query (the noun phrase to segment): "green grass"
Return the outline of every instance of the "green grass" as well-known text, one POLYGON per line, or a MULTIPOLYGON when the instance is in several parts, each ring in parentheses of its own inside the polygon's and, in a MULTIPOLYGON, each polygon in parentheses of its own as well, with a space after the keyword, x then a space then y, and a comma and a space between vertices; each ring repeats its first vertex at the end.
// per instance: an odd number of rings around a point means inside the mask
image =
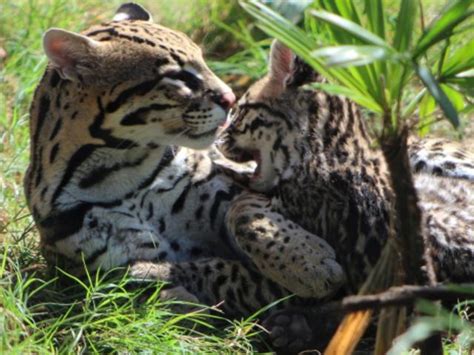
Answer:
MULTIPOLYGON (((251 353, 252 347, 249 341, 255 333, 253 320, 232 323, 223 318, 209 315, 206 308, 199 308, 195 311, 184 315, 177 315, 172 312, 173 302, 162 302, 157 296, 161 285, 149 285, 131 288, 126 276, 119 279, 91 278, 82 281, 71 278, 72 285, 66 286, 59 284, 57 279, 47 280, 31 273, 16 270, 15 263, 10 260, 10 270, 4 264, 0 270, 0 296, 2 311, 0 317, 0 352, 12 354, 65 352, 70 353, 85 351, 96 353, 113 352, 133 352, 150 351, 154 353, 194 353, 198 352, 215 353, 251 353)), ((3 260, 9 262, 5 252, 3 260)))
MULTIPOLYGON (((144 288, 131 288, 126 278, 97 278, 85 280, 71 279, 67 286, 44 273, 44 261, 38 251, 38 237, 24 199, 22 181, 29 160, 28 109, 32 94, 47 62, 41 48, 41 35, 48 27, 60 27, 74 31, 85 29, 88 25, 108 20, 122 1, 114 0, 104 3, 97 0, 8 0, 0 2, 0 47, 6 50, 7 58, 0 61, 0 354, 105 352, 204 353, 251 353, 256 351, 255 344, 261 344, 260 331, 253 318, 232 322, 203 311, 195 312, 184 316, 172 313, 173 303, 160 301, 157 296, 160 285, 149 285, 144 288)), ((178 0, 141 1, 154 15, 155 21, 187 33, 204 47, 212 69, 232 82, 244 75, 254 80, 266 72, 266 56, 270 41, 254 28, 236 1, 178 0)), ((446 351, 461 351, 460 345, 455 341, 446 343, 446 351)), ((462 312, 468 312, 471 306, 462 307, 462 312)), ((248 81, 241 84, 236 80, 234 85, 247 85, 248 81)))

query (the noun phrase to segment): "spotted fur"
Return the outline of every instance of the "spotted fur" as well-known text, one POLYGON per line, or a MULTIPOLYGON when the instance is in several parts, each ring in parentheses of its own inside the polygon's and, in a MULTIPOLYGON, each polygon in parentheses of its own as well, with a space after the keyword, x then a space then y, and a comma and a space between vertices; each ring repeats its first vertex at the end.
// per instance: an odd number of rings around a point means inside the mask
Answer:
MULTIPOLYGON (((231 231, 242 232, 242 238, 249 235, 224 217, 232 202, 244 190, 224 171, 229 170, 213 162, 213 156, 207 149, 226 120, 229 107, 235 99, 230 89, 209 70, 204 61, 199 47, 183 34, 153 23, 149 14, 138 5, 126 4, 119 9, 114 21, 93 27, 79 34, 53 28, 44 35, 44 48, 50 62, 33 98, 30 121, 31 145, 30 163, 25 179, 25 191, 28 203, 41 237, 41 248, 49 264, 80 276, 86 268, 91 272, 129 266, 133 277, 169 281, 187 300, 195 298, 210 305, 225 300, 224 308, 230 313, 247 314, 291 292, 296 292, 305 297, 325 297, 341 285, 342 270, 334 260, 334 251, 322 240, 313 253, 316 260, 324 260, 330 270, 322 271, 322 279, 303 278, 295 283, 278 283, 278 278, 266 276, 248 257, 231 231)), ((279 248, 285 249, 291 242, 285 239, 279 248)), ((283 261, 273 260, 273 268, 278 268, 283 261)), ((307 267, 304 262, 292 272, 307 267)), ((232 216, 240 217, 237 210, 232 216)))
MULTIPOLYGON (((294 56, 288 48, 277 42, 272 46, 269 74, 251 87, 238 103, 234 111, 230 125, 222 137, 220 146, 226 156, 239 161, 256 160, 257 166, 249 185, 255 190, 273 196, 268 208, 286 217, 314 234, 323 238, 335 249, 337 260, 345 267, 350 289, 357 291, 378 259, 388 236, 390 219, 389 212, 393 198, 387 167, 381 153, 373 148, 358 107, 348 99, 331 95, 303 86, 318 76, 308 74, 308 67, 294 56)), ((435 143, 412 143, 410 154, 414 170, 420 172, 415 178, 428 229, 430 249, 435 261, 438 275, 441 279, 474 280, 474 185, 471 155, 457 147, 453 155, 442 141, 435 143), (430 172, 444 177, 433 176, 430 172)), ((308 247, 300 250, 301 258, 312 250, 308 247)), ((261 257, 253 252, 253 261, 261 257)))
POLYGON ((418 139, 411 137, 409 144, 409 153, 410 163, 415 173, 427 173, 432 175, 448 177, 474 181, 474 153, 466 148, 467 145, 445 139, 439 138, 418 139))

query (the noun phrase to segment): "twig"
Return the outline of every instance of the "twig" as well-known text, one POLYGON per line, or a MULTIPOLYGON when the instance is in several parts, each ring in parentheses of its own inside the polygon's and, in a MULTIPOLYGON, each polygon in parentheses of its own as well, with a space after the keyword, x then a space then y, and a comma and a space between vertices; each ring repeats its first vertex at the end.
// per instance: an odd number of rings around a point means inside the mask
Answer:
POLYGON ((474 284, 459 284, 455 289, 451 286, 447 285, 425 286, 419 286, 409 285, 393 287, 385 291, 378 294, 368 295, 358 295, 345 297, 342 301, 329 303, 321 307, 320 311, 324 313, 347 313, 369 309, 378 309, 393 306, 402 306, 412 305, 416 300, 421 299, 449 301, 466 298, 474 298, 474 284), (473 291, 462 291, 461 288, 472 288, 473 291))

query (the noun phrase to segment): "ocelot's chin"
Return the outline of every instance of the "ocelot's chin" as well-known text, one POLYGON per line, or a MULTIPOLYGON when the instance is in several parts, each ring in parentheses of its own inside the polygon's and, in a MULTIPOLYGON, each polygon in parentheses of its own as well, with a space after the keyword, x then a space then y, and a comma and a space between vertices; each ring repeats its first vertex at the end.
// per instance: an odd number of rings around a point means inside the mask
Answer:
POLYGON ((189 132, 184 135, 178 144, 178 141, 177 144, 190 148, 199 150, 208 148, 212 145, 216 138, 217 134, 217 128, 211 130, 203 132, 189 132))

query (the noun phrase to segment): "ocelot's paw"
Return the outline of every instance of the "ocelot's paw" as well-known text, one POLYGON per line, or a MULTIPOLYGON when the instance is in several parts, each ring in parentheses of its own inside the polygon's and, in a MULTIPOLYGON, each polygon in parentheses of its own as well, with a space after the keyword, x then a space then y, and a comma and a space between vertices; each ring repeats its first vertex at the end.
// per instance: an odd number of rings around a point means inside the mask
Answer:
MULTIPOLYGON (((294 314, 284 311, 269 317, 263 324, 264 328, 268 331, 272 347, 279 354, 296 354, 302 351, 310 349, 313 339, 312 331, 304 315, 294 313, 294 314)), ((322 349, 314 349, 318 351, 322 349)))
POLYGON ((227 223, 231 232, 235 237, 242 250, 250 257, 261 273, 300 297, 323 298, 336 292, 345 283, 345 274, 342 267, 337 263, 335 253, 327 242, 288 220, 280 214, 271 210, 268 199, 258 194, 245 194, 234 200, 227 216, 227 223))
POLYGON ((156 263, 152 262, 142 261, 133 264, 130 268, 130 276, 135 279, 142 280, 153 280, 170 281, 172 277, 172 264, 165 262, 156 263))
POLYGON ((170 304, 170 308, 174 313, 183 314, 188 313, 199 310, 200 308, 198 305, 199 301, 197 297, 191 293, 186 290, 183 286, 178 286, 172 288, 161 290, 160 295, 160 300, 165 301, 172 301, 170 304))
POLYGON ((291 308, 273 313, 263 322, 263 326, 269 333, 270 341, 274 350, 279 354, 297 354, 303 351, 306 354, 321 354, 335 331, 339 322, 339 318, 317 308, 313 309, 299 308, 291 308))

